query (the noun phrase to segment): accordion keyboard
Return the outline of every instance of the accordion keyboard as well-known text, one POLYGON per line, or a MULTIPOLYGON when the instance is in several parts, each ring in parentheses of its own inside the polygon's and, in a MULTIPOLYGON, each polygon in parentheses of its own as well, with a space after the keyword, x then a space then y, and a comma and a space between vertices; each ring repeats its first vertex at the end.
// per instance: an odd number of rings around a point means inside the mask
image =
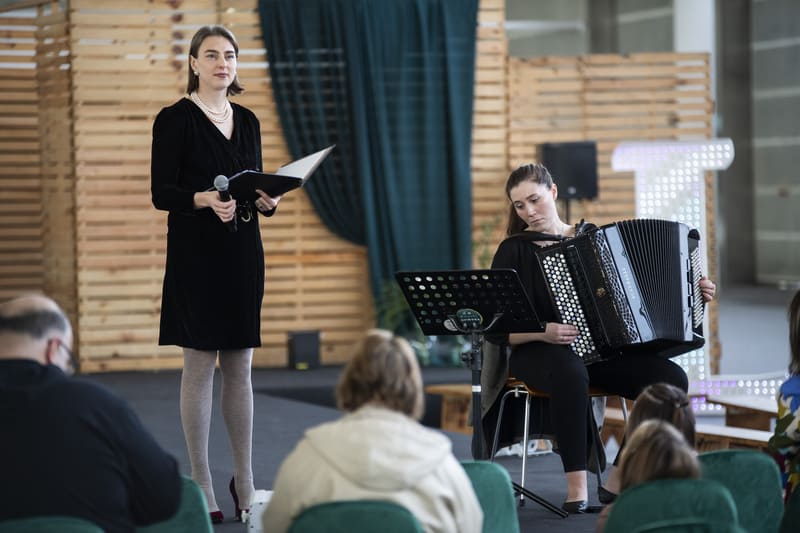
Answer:
POLYGON ((545 257, 542 262, 543 270, 552 294, 557 311, 563 323, 572 324, 578 328, 578 335, 571 345, 572 351, 587 363, 601 358, 594 344, 588 322, 581 306, 576 287, 574 285, 564 254, 556 253, 545 257))

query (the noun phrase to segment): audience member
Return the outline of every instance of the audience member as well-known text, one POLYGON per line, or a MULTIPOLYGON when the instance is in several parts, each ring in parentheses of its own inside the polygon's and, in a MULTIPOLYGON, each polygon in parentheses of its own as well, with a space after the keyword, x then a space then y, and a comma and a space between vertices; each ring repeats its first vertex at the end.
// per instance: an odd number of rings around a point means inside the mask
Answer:
POLYGON ((0 304, 0 427, 5 428, 0 443, 0 469, 2 476, 0 487, 0 521, 44 515, 62 515, 80 517, 95 523, 107 532, 132 532, 137 527, 164 520, 175 514, 180 501, 181 483, 176 461, 159 447, 130 408, 119 398, 96 384, 66 377, 73 365, 71 352, 72 332, 68 319, 54 301, 41 295, 27 295, 0 304))
MULTIPOLYGON (((701 473, 700 466, 694 450, 675 426, 665 420, 652 419, 641 422, 631 434, 622 453, 619 465, 620 487, 622 491, 650 481, 662 479, 699 478, 701 473)), ((606 506, 598 517, 596 532, 601 533, 604 529, 607 518, 613 507, 613 503, 606 506)))
POLYGON ((776 455, 783 474, 785 485, 787 502, 789 496, 797 487, 800 483, 800 290, 793 297, 789 307, 789 337, 791 357, 789 367, 789 377, 780 387, 777 399, 778 405, 778 414, 774 434, 769 441, 769 447, 776 455))
POLYGON ((287 531, 294 518, 304 509, 323 502, 364 499, 389 501, 402 505, 412 512, 427 532, 481 532, 483 516, 481 508, 468 477, 451 451, 451 443, 447 437, 418 423, 424 404, 421 376, 414 352, 406 340, 384 330, 372 330, 365 336, 341 377, 336 389, 337 404, 346 414, 338 420, 309 429, 280 467, 274 486, 274 493, 264 514, 264 531, 279 533, 287 531))
MULTIPOLYGON (((632 434, 641 423, 647 420, 656 419, 669 422, 681 432, 689 445, 694 448, 695 444, 696 423, 694 413, 686 392, 680 388, 668 383, 656 383, 645 387, 636 399, 625 429, 626 436, 632 434)), ((604 486, 598 489, 604 503, 612 503, 620 489, 620 479, 618 466, 613 466, 604 486)))
POLYGON ((686 392, 668 383, 656 383, 645 388, 636 399, 627 424, 626 433, 631 434, 646 420, 657 419, 669 422, 681 432, 689 445, 694 447, 696 438, 696 422, 694 412, 686 392))

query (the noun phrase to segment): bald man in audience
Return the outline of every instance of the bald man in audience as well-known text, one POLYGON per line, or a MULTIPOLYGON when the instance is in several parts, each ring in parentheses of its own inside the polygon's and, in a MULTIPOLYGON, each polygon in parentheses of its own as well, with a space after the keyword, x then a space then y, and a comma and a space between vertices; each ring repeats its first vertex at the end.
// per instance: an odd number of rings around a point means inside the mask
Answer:
POLYGON ((0 304, 0 480, 0 521, 28 517, 48 515, 76 516, 93 522, 108 532, 132 532, 136 527, 168 519, 176 512, 180 501, 181 482, 176 460, 161 449, 130 408, 123 400, 99 385, 67 376, 73 372, 72 329, 64 313, 54 301, 42 295, 27 295, 0 304))

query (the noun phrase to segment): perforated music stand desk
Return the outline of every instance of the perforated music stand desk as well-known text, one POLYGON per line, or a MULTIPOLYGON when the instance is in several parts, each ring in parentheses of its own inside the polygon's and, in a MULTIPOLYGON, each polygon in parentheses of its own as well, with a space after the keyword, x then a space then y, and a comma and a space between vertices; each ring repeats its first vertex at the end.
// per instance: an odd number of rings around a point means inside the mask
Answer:
MULTIPOLYGON (((481 375, 483 355, 484 333, 501 334, 544 331, 544 325, 537 316, 515 270, 511 269, 483 269, 478 270, 422 271, 401 271, 394 275, 422 331, 426 336, 468 334, 471 338, 471 349, 463 355, 472 372, 472 393, 473 451, 475 460, 486 458, 481 419, 481 375)), ((514 483, 515 490, 561 516, 566 516, 566 512, 528 490, 514 483)))

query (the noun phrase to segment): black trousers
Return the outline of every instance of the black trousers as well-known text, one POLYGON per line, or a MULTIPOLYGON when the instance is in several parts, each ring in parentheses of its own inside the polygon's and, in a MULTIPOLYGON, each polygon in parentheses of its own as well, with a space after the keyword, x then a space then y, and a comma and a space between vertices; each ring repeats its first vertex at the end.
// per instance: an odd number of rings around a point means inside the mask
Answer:
POLYGON ((585 470, 587 462, 587 420, 589 404, 588 390, 590 385, 629 399, 635 399, 644 388, 652 383, 665 382, 688 391, 688 378, 683 369, 671 360, 654 355, 633 355, 594 363, 588 366, 566 346, 537 342, 514 346, 509 361, 509 375, 523 381, 530 386, 550 394, 549 409, 550 419, 565 472, 585 470))

